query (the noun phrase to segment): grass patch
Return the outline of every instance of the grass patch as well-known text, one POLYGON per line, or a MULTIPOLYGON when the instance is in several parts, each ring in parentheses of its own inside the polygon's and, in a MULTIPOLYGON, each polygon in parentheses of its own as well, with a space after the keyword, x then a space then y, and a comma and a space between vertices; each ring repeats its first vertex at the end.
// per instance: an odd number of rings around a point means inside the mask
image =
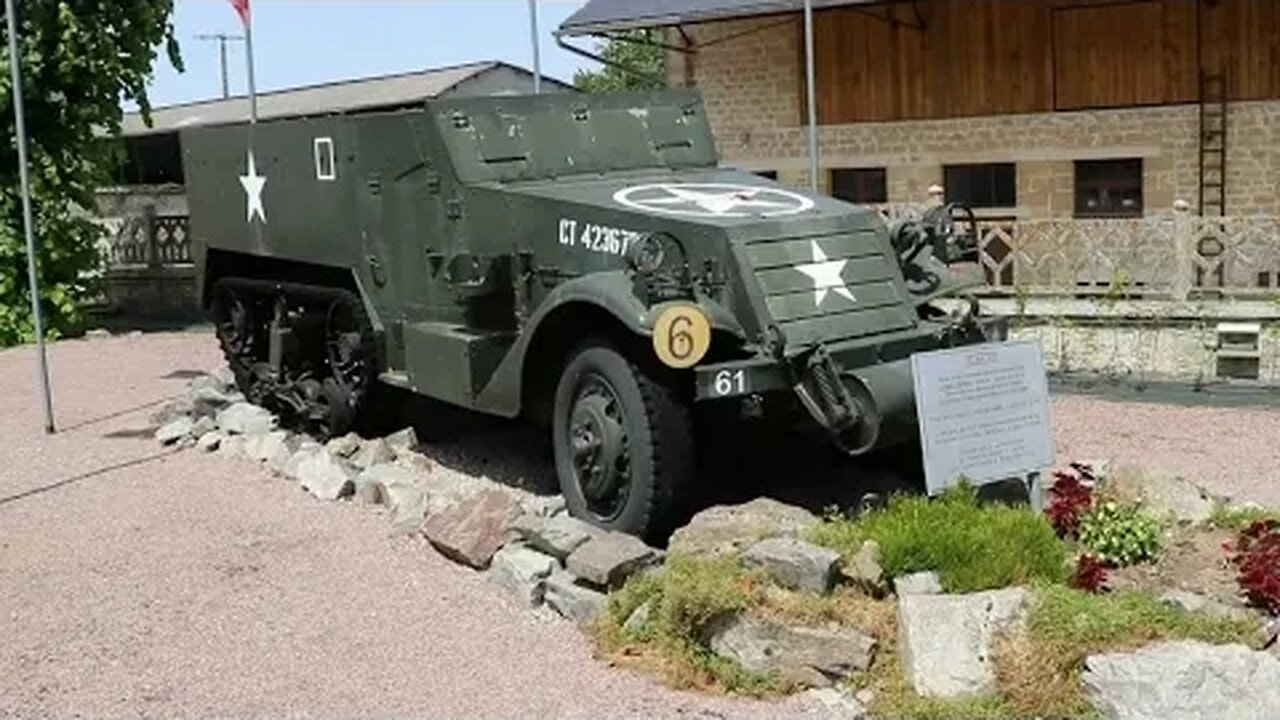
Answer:
POLYGON ((1085 658, 1092 653, 1130 651, 1157 640, 1191 639, 1214 643, 1247 642, 1257 627, 1256 621, 1217 618, 1203 613, 1189 613, 1161 603, 1154 595, 1143 592, 1123 592, 1111 595, 1095 595, 1060 586, 1040 587, 1037 600, 1028 617, 1028 632, 1023 638, 1003 638, 998 644, 996 655, 997 685, 1012 716, 1082 717, 1093 713, 1082 692, 1079 675, 1085 658))
POLYGON ((716 656, 705 645, 699 631, 710 619, 722 613, 746 610, 763 604, 765 580, 761 572, 744 570, 737 557, 705 558, 671 556, 660 573, 634 576, 618 591, 610 595, 607 612, 602 614, 595 628, 597 642, 606 655, 620 664, 634 665, 656 670, 674 687, 762 696, 782 693, 791 690, 780 679, 748 672, 735 663, 716 656), (623 626, 634 611, 646 603, 650 604, 649 621, 628 632, 623 626))
POLYGON ((1234 507, 1228 506, 1223 503, 1216 503, 1211 516, 1207 522, 1211 527, 1238 532, 1243 530, 1255 522, 1267 520, 1274 520, 1280 523, 1280 509, 1256 507, 1234 507))
POLYGON ((975 488, 955 487, 935 498, 905 495, 892 496, 885 508, 871 512, 855 520, 840 517, 830 518, 812 530, 810 540, 851 557, 867 539, 875 539, 881 547, 883 569, 891 578, 920 571, 935 571, 947 592, 968 592, 1036 582, 1064 583, 1070 573, 1067 548, 1044 517, 1015 506, 980 502, 975 488))

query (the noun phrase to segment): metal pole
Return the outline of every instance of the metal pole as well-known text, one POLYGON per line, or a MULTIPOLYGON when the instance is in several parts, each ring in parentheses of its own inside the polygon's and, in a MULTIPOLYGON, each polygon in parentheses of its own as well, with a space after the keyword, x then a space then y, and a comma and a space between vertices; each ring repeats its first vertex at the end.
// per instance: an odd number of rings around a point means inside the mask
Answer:
POLYGON ((225 99, 229 97, 228 68, 227 47, 227 36, 219 36, 219 43, 222 91, 222 97, 225 99))
POLYGON ((241 36, 222 33, 210 33, 208 34, 198 34, 193 37, 198 40, 208 40, 217 41, 219 45, 219 51, 221 76, 222 98, 230 98, 227 44, 231 41, 242 40, 241 36))
POLYGON ((254 72, 253 46, 252 41, 252 16, 251 14, 245 24, 245 37, 247 64, 248 88, 250 99, 250 120, 251 124, 256 124, 257 120, 257 111, 256 88, 254 72))
POLYGON ((5 0, 16 129, 24 228, 28 260, 29 288, 39 361, 39 372, 43 399, 46 433, 53 434, 55 430, 40 304, 36 255, 28 173, 27 140, 25 124, 15 6, 14 0, 5 0))
POLYGON ((536 4, 536 0, 528 0, 529 11, 531 42, 533 57, 534 79, 534 94, 540 93, 541 78, 537 12, 536 4))
POLYGON ((808 145, 810 190, 816 193, 818 189, 818 154, 816 128, 816 97, 814 59, 813 21, 812 0, 804 0, 804 24, 806 63, 806 85, 808 124, 808 145))

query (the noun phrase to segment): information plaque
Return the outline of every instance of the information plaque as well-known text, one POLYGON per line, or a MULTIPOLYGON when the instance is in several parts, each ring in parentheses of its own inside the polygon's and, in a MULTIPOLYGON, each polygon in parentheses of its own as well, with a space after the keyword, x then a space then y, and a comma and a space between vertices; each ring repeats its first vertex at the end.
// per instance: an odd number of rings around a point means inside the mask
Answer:
POLYGON ((1053 466, 1054 452, 1047 377, 1040 346, 1037 342, 1018 341, 985 344, 914 354, 911 361, 927 489, 931 496, 956 483, 962 476, 977 485, 1006 480, 1033 477, 1053 466))

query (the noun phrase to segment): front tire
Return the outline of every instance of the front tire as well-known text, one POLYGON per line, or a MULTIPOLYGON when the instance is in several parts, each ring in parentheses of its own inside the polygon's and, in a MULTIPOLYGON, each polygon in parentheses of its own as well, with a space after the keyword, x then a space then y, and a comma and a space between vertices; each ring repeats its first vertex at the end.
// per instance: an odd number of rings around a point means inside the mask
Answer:
POLYGON ((672 387, 636 366, 605 341, 588 341, 570 356, 559 379, 553 411, 553 442, 558 479, 570 514, 602 528, 627 533, 650 541, 665 531, 690 487, 694 469, 691 413, 672 387))

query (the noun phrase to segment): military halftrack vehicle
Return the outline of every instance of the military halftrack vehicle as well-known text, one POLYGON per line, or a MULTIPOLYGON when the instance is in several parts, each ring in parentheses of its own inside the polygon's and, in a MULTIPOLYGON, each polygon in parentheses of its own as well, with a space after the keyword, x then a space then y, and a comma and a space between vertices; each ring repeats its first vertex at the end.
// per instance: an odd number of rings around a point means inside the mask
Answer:
POLYGON ((758 410, 765 398, 782 398, 850 455, 917 439, 909 355, 918 351, 985 341, 971 301, 946 312, 935 302, 960 287, 947 264, 967 254, 962 209, 941 206, 922 218, 890 225, 871 209, 785 187, 753 173, 721 168, 698 92, 672 89, 655 93, 588 95, 572 93, 452 99, 395 111, 340 114, 188 129, 182 137, 200 300, 215 321, 217 337, 245 395, 321 436, 345 432, 377 383, 394 386, 483 413, 545 422, 550 428, 557 473, 571 513, 600 526, 644 536, 678 509, 695 478, 691 408, 700 403, 736 404, 758 410))

